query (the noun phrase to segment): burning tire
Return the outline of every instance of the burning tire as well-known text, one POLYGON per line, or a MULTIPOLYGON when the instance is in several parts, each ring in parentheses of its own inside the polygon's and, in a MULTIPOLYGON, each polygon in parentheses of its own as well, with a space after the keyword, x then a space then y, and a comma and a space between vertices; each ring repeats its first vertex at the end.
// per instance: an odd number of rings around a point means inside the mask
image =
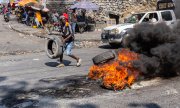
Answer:
POLYGON ((58 58, 62 53, 63 55, 63 45, 61 41, 60 41, 58 37, 54 36, 52 37, 51 37, 47 40, 45 48, 46 53, 49 58, 53 59, 58 58))
POLYGON ((113 51, 107 51, 109 52, 105 52, 100 54, 96 56, 92 59, 94 64, 96 65, 104 63, 110 60, 116 59, 115 58, 115 53, 111 52, 113 51))

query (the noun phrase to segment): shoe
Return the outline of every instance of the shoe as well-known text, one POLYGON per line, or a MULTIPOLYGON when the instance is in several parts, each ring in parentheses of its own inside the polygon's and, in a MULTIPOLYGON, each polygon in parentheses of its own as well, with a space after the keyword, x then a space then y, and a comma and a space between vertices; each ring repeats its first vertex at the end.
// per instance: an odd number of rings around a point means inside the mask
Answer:
POLYGON ((63 67, 66 66, 62 63, 61 63, 57 66, 55 67, 61 68, 59 67, 63 67))
POLYGON ((75 66, 79 67, 81 65, 82 59, 80 59, 77 61, 77 65, 75 66))

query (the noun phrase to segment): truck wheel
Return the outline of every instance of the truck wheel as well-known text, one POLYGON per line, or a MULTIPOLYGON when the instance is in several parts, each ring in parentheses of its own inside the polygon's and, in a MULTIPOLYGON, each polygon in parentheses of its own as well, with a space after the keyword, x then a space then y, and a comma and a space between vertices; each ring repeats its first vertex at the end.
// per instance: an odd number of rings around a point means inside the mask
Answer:
POLYGON ((96 65, 104 63, 110 60, 113 60, 115 57, 115 53, 111 52, 113 51, 107 51, 109 52, 105 52, 100 54, 96 56, 92 59, 94 64, 96 65))
POLYGON ((47 40, 45 48, 46 53, 48 57, 52 59, 56 59, 56 58, 60 57, 61 54, 63 54, 63 47, 62 42, 58 39, 60 38, 54 36, 52 37, 51 37, 47 40))

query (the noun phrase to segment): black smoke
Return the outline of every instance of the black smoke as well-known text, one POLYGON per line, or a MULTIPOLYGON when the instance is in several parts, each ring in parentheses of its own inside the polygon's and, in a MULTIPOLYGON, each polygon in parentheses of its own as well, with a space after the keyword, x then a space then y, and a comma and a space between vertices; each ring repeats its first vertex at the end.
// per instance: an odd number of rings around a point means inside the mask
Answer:
POLYGON ((127 45, 131 50, 136 52, 140 54, 140 60, 136 61, 134 61, 134 66, 139 69, 144 74, 148 76, 155 76, 159 75, 168 77, 176 75, 180 73, 180 24, 177 24, 173 29, 168 26, 164 23, 154 24, 156 25, 145 23, 137 25, 129 32, 130 35, 127 40, 128 40, 127 45))
POLYGON ((175 13, 177 18, 179 19, 180 17, 180 0, 175 0, 175 13))

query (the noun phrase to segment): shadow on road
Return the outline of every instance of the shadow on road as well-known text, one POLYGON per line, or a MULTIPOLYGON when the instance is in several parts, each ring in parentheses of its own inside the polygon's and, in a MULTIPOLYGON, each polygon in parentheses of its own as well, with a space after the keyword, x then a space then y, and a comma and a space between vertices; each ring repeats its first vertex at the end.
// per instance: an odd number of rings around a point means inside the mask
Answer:
MULTIPOLYGON (((59 62, 48 62, 46 63, 45 64, 45 65, 51 67, 55 67, 59 65, 59 62)), ((67 60, 63 60, 64 65, 66 66, 70 66, 71 62, 72 61, 67 60)))
POLYGON ((70 105, 71 107, 72 108, 98 108, 98 106, 91 104, 88 103, 88 104, 79 105, 74 103, 70 105))
POLYGON ((40 85, 47 85, 46 88, 42 87, 34 89, 32 92, 36 93, 42 96, 46 96, 54 98, 62 98, 67 99, 78 98, 91 97, 97 95, 98 95, 109 92, 109 90, 105 89, 100 86, 101 82, 99 81, 91 80, 86 77, 88 76, 84 76, 72 75, 73 76, 68 76, 64 78, 60 78, 56 77, 52 78, 46 78, 39 80, 40 85))
POLYGON ((127 106, 137 108, 141 107, 142 108, 161 108, 158 104, 154 103, 131 103, 127 106))
POLYGON ((1 97, 0 104, 0 108, 3 106, 3 108, 5 107, 12 108, 38 108, 38 106, 41 106, 42 108, 42 105, 51 106, 57 106, 56 104, 52 103, 50 102, 52 101, 45 102, 47 103, 41 102, 39 98, 35 98, 38 96, 33 95, 35 94, 29 93, 25 90, 27 89, 28 83, 24 81, 19 81, 21 82, 17 82, 17 83, 10 86, 6 85, 2 86, 0 86, 0 92, 4 94, 5 95, 1 97))
POLYGON ((1 82, 7 79, 6 77, 2 76, 0 76, 0 82, 1 82))
POLYGON ((99 48, 104 49, 117 49, 121 47, 113 47, 109 45, 102 45, 100 46, 99 47, 99 48))
MULTIPOLYGON (((101 95, 110 91, 106 89, 105 89, 100 86, 101 82, 100 81, 92 80, 88 79, 87 76, 78 75, 74 75, 70 76, 57 78, 49 78, 41 79, 33 85, 35 85, 35 86, 31 88, 28 87, 32 85, 26 81, 21 81, 14 84, 8 85, 4 85, 0 86, 0 93, 3 94, 0 98, 0 108, 4 106, 8 108, 60 108, 60 105, 54 101, 52 100, 57 99, 74 99, 92 97, 92 96, 101 95)), ((73 108, 99 108, 95 105, 91 104, 78 104, 74 103, 69 105, 73 108)), ((6 79, 5 77, 2 77, 2 81, 6 79)))
MULTIPOLYGON (((109 92, 110 91, 99 86, 101 82, 87 79, 87 76, 83 76, 73 75, 74 76, 70 76, 63 78, 48 78, 39 80, 39 82, 35 83, 36 87, 29 89, 28 90, 29 85, 30 84, 25 81, 21 81, 11 85, 6 85, 0 86, 0 91, 3 95, 1 97, 0 104, 0 108, 4 106, 8 108, 60 108, 59 104, 58 104, 51 100, 61 98, 67 99, 80 98, 84 98, 93 96, 98 95, 109 92)), ((69 105, 73 107, 71 108, 98 108, 94 105, 90 104, 85 104, 81 105, 77 104, 71 104, 69 105)))

